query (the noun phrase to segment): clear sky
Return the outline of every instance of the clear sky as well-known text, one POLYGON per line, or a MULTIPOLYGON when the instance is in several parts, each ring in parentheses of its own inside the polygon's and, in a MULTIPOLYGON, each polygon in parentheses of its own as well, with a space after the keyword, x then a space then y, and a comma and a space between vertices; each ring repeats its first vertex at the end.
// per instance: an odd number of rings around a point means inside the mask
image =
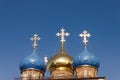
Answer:
POLYGON ((12 80, 16 77, 20 76, 19 64, 27 55, 31 54, 32 50, 32 43, 30 40, 30 36, 31 38, 34 33, 37 33, 41 38, 40 42, 39 40, 38 52, 41 57, 43 57, 47 55, 49 57, 59 51, 60 44, 59 39, 55 34, 60 31, 61 28, 64 27, 66 31, 70 33, 70 36, 66 38, 65 48, 66 48, 67 53, 68 53, 73 56, 78 54, 82 52, 83 48, 82 40, 80 39, 78 35, 85 29, 86 30, 92 35, 89 39, 88 48, 90 52, 98 57, 101 63, 98 76, 106 76, 107 80, 119 80, 120 68, 120 14, 120 1, 118 0, 0 0, 0 80, 12 80))

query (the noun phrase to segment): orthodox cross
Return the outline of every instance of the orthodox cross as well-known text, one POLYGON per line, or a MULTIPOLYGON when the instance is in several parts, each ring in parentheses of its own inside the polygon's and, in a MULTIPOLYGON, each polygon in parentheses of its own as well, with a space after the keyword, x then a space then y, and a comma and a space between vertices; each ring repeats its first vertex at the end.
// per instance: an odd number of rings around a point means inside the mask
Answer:
POLYGON ((65 35, 66 37, 70 35, 67 31, 66 33, 64 32, 65 30, 63 27, 61 30, 61 33, 58 33, 55 35, 60 36, 61 36, 61 40, 60 40, 62 43, 62 48, 63 46, 63 45, 65 41, 65 35))
POLYGON ((40 37, 36 34, 35 33, 31 39, 33 41, 33 45, 32 45, 34 49, 36 48, 38 44, 37 45, 37 41, 41 40, 40 39, 40 37))
POLYGON ((83 37, 83 42, 86 47, 88 41, 87 38, 89 38, 91 35, 85 30, 84 29, 83 33, 79 34, 80 37, 83 37))

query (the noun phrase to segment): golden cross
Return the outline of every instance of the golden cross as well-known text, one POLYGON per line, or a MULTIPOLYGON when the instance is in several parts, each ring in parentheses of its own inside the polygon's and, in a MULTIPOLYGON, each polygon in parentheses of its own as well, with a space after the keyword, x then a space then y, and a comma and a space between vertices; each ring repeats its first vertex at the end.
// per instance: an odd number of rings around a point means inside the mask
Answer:
POLYGON ((70 35, 67 31, 66 33, 64 32, 65 30, 63 27, 61 30, 61 33, 58 33, 55 35, 60 36, 61 36, 61 40, 60 40, 62 43, 62 45, 65 41, 65 35, 66 37, 70 35))
POLYGON ((40 37, 36 34, 35 33, 31 39, 33 41, 33 45, 32 45, 34 49, 36 48, 38 44, 37 45, 37 41, 41 40, 40 39, 40 37))
POLYGON ((88 34, 86 30, 84 30, 83 33, 79 34, 80 37, 83 37, 83 42, 86 47, 88 41, 87 38, 89 38, 91 35, 89 33, 88 34))

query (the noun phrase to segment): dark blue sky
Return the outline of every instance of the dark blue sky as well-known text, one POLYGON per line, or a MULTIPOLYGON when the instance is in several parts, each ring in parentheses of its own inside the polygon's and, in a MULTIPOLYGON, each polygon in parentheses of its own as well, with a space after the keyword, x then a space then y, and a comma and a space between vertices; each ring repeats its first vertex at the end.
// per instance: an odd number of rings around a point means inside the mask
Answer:
POLYGON ((55 34, 60 31, 60 30, 63 26, 71 35, 70 36, 66 38, 66 42, 65 47, 67 52, 72 56, 77 55, 82 52, 83 48, 82 40, 80 39, 78 35, 85 29, 93 36, 89 39, 88 47, 89 51, 95 55, 100 59, 101 65, 99 69, 99 73, 98 76, 106 76, 108 80, 119 80, 120 68, 120 36, 120 1, 118 0, 0 0, 0 65, 0 80, 12 80, 16 77, 20 77, 19 64, 27 55, 31 54, 32 50, 32 42, 29 40, 31 36, 35 33, 37 33, 41 38, 38 49, 39 55, 42 57, 46 55, 49 57, 59 51, 60 44, 59 40, 56 36, 55 34))

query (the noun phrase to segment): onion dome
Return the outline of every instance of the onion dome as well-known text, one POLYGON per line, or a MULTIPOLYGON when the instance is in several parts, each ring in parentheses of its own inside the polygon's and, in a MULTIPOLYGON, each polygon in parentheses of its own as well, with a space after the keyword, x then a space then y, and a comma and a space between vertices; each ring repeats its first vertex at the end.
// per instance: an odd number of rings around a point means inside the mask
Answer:
POLYGON ((73 60, 73 64, 74 68, 81 66, 86 65, 92 66, 96 68, 99 68, 100 64, 100 63, 97 57, 90 53, 87 49, 87 42, 88 42, 87 38, 91 36, 88 32, 87 34, 87 31, 82 31, 84 32, 79 35, 82 37, 83 37, 84 47, 85 45, 84 50, 78 57, 77 57, 73 60))
POLYGON ((36 69, 41 71, 44 72, 45 70, 44 62, 42 58, 41 58, 37 55, 36 50, 33 50, 32 54, 31 54, 23 60, 20 64, 20 70, 22 71, 26 69, 36 69))
POLYGON ((61 33, 58 33, 55 35, 60 36, 61 36, 61 40, 60 40, 62 43, 62 47, 60 51, 61 52, 59 52, 55 55, 50 58, 47 64, 48 71, 49 69, 51 72, 57 69, 60 70, 71 70, 72 68, 72 57, 66 53, 65 49, 64 48, 64 44, 65 40, 64 37, 69 35, 69 33, 64 33, 65 30, 62 28, 61 31, 61 33))
POLYGON ((93 66, 94 67, 99 68, 100 64, 100 63, 97 57, 92 54, 88 51, 86 46, 85 45, 84 50, 78 57, 74 59, 73 64, 74 67, 77 67, 85 65, 93 66))
POLYGON ((72 69, 72 57, 66 53, 67 52, 63 49, 61 49, 60 52, 50 58, 47 65, 48 70, 53 71, 59 67, 67 67, 62 69, 69 69, 67 70, 72 69), (70 68, 67 68, 68 67, 70 68))
POLYGON ((22 71, 28 69, 32 69, 41 70, 39 71, 44 72, 45 71, 45 67, 43 59, 39 57, 36 51, 36 47, 37 47, 36 41, 40 39, 36 33, 33 38, 30 39, 34 41, 33 47, 34 47, 33 53, 32 51, 32 54, 31 54, 24 59, 20 64, 20 70, 22 71))

